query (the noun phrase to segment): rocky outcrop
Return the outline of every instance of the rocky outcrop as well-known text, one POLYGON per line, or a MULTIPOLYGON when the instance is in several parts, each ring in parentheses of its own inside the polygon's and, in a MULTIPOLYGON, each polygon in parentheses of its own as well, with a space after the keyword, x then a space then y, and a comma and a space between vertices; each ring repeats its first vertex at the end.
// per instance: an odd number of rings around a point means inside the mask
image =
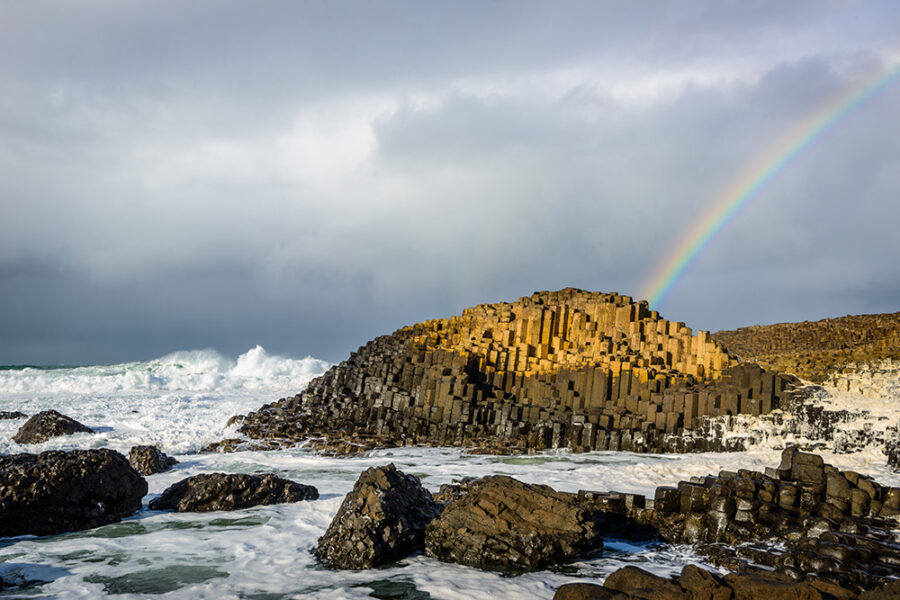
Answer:
POLYGON ((315 487, 301 484, 269 474, 261 475, 213 473, 193 476, 180 481, 167 488, 160 496, 149 502, 150 510, 168 510, 173 509, 177 512, 205 512, 225 510, 237 510, 256 506, 295 502, 305 500, 314 500, 318 498, 318 492, 315 487))
POLYGON ((94 433, 93 430, 73 419, 54 410, 46 410, 38 413, 26 421, 12 439, 16 442, 22 444, 31 444, 44 442, 54 437, 82 433, 94 433))
POLYGON ((624 567, 610 574, 602 585, 587 583, 572 583, 561 586, 554 596, 554 600, 755 600, 763 599, 774 600, 869 600, 897 598, 900 593, 900 582, 889 583, 861 594, 824 581, 798 582, 785 575, 764 570, 758 570, 751 573, 720 575, 694 565, 686 565, 678 577, 662 577, 633 566, 624 567))
POLYGON ((697 551, 708 556, 711 561, 737 572, 744 572, 762 566, 795 580, 821 581, 857 591, 887 584, 900 568, 900 548, 894 540, 900 512, 900 489, 881 485, 859 473, 839 470, 823 462, 821 457, 789 448, 784 451, 781 464, 762 473, 744 470, 680 482, 677 486, 660 486, 652 499, 613 493, 579 492, 584 507, 618 516, 619 520, 655 529, 663 541, 694 544, 697 551))
POLYGON ((166 455, 154 446, 145 445, 132 447, 129 452, 129 462, 133 468, 141 474, 145 476, 163 472, 168 470, 179 462, 174 458, 166 455))
POLYGON ((742 414, 759 416, 780 406, 790 396, 794 379, 739 362, 706 332, 694 332, 682 323, 664 320, 644 302, 634 302, 630 297, 568 289, 557 292, 539 292, 514 302, 475 306, 455 317, 427 321, 375 339, 310 384, 302 394, 277 401, 239 419, 241 432, 250 438, 294 443, 316 438, 333 447, 352 442, 355 448, 417 444, 449 446, 487 446, 501 452, 567 447, 576 450, 683 451, 728 449, 724 440, 697 434, 708 417, 742 414))
POLYGON ((353 489, 345 498, 327 531, 318 541, 314 554, 328 567, 343 569, 365 569, 402 558, 423 548, 426 525, 440 513, 440 506, 434 502, 430 493, 422 487, 417 477, 399 472, 392 463, 384 467, 370 468, 361 474, 353 489))
POLYGON ((118 521, 140 509, 142 497, 147 493, 147 483, 130 465, 123 455, 108 449, 97 450, 51 451, 38 454, 22 454, 0 457, 0 536, 14 536, 26 534, 45 535, 90 528, 118 521))
POLYGON ((440 560, 484 568, 530 570, 567 561, 576 555, 602 546, 603 529, 592 513, 579 504, 576 495, 557 492, 548 486, 527 484, 506 476, 494 476, 469 483, 461 496, 446 507, 440 517, 429 523, 426 532, 426 554, 440 560))
POLYGON ((19 411, 0 411, 0 420, 11 420, 23 418, 27 418, 27 415, 19 411))
POLYGON ((900 359, 900 313, 848 316, 811 322, 791 323, 746 327, 735 330, 717 332, 711 336, 723 344, 743 360, 752 361, 777 372, 791 373, 815 383, 822 383, 835 372, 852 363, 866 363, 883 359, 900 359))

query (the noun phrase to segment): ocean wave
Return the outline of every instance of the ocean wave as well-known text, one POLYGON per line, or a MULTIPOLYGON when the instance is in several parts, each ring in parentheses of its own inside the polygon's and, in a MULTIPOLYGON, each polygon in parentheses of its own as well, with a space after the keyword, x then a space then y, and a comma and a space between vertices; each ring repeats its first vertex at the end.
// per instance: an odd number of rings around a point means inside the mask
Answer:
POLYGON ((119 364, 61 368, 25 367, 0 371, 0 393, 12 394, 33 393, 109 394, 119 392, 202 392, 248 390, 272 391, 295 389, 300 381, 304 384, 327 369, 329 363, 312 357, 297 359, 268 354, 260 345, 235 358, 230 358, 212 349, 175 352, 154 360, 119 364))

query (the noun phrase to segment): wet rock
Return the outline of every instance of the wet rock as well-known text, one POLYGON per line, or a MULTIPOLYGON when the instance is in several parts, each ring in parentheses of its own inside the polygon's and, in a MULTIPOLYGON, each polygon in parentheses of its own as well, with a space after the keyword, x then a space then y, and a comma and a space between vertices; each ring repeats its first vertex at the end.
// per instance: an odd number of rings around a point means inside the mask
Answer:
POLYGON ((152 510, 166 510, 173 509, 177 512, 204 512, 224 510, 237 510, 259 505, 268 505, 318 499, 318 492, 315 487, 301 484, 269 474, 260 475, 213 473, 193 476, 180 481, 167 488, 161 495, 150 502, 148 507, 152 510))
POLYGON ((725 577, 726 584, 733 589, 734 600, 822 600, 822 594, 815 588, 808 584, 794 582, 788 577, 772 573, 760 573, 746 575, 730 574, 725 577))
POLYGON ((690 595, 681 588, 681 586, 669 579, 658 576, 638 568, 629 566, 620 569, 609 575, 604 583, 604 587, 638 598, 644 598, 656 600, 690 600, 690 595))
POLYGON ((469 484, 469 491, 448 505, 440 516, 428 525, 426 533, 426 554, 440 560, 486 568, 509 569, 532 569, 569 560, 576 555, 602 546, 602 528, 595 515, 580 504, 576 495, 557 492, 546 486, 526 484, 506 476, 494 476, 469 484))
POLYGON ((553 596, 553 600, 627 600, 631 596, 626 596, 618 592, 597 584, 585 583, 569 583, 559 587, 553 596))
POLYGON ((12 439, 16 442, 22 444, 30 444, 43 442, 57 436, 69 435, 77 433, 94 433, 92 429, 85 426, 77 421, 54 410, 45 410, 31 417, 18 431, 12 439))
POLYGON ((19 411, 0 411, 0 420, 10 420, 23 418, 27 418, 27 415, 19 411))
POLYGON ((879 588, 863 592, 859 596, 859 600, 895 600, 900 597, 900 579, 889 583, 879 588))
MULTIPOLYGON (((609 575, 602 586, 584 583, 570 584, 560 587, 554 600, 567 599, 615 598, 619 600, 637 599, 642 600, 849 600, 857 598, 856 594, 835 584, 825 581, 799 582, 784 574, 759 570, 743 573, 732 573, 723 578, 711 572, 693 565, 684 567, 679 577, 664 578, 632 566, 622 568, 609 575)), ((895 596, 873 595, 873 600, 895 596)), ((868 597, 864 594, 858 598, 868 597)))
POLYGON ((36 454, 22 454, 0 457, 0 536, 13 536, 26 534, 49 535, 95 527, 118 521, 140 509, 142 497, 147 493, 147 483, 129 464, 127 459, 119 453, 108 449, 52 451, 36 454))
POLYGON ((729 600, 732 595, 731 591, 718 576, 707 570, 699 568, 695 565, 687 565, 683 569, 678 579, 678 583, 684 591, 688 593, 691 600, 729 600))
POLYGON ((285 443, 280 440, 250 440, 239 438, 229 438, 221 441, 211 443, 200 449, 200 453, 231 453, 243 451, 259 451, 278 450, 296 445, 292 443, 285 443))
POLYGON ((402 558, 424 547, 426 525, 440 513, 440 507, 416 477, 399 472, 392 463, 383 467, 369 468, 361 474, 352 491, 347 495, 329 527, 319 540, 313 552, 327 567, 343 569, 365 569, 402 558))
POLYGON ((179 462, 174 458, 166 455, 154 446, 145 445, 143 446, 135 446, 130 449, 129 456, 129 462, 140 474, 145 476, 163 472, 168 470, 179 462))

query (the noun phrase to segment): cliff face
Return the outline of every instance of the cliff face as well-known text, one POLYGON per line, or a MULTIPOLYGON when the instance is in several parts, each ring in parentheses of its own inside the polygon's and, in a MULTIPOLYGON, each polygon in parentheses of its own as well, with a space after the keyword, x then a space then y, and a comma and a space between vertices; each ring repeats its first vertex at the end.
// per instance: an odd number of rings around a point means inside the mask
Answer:
POLYGON ((826 383, 841 370, 853 363, 867 363, 884 359, 900 359, 900 313, 849 316, 812 322, 790 323, 747 327, 713 334, 713 338, 722 343, 743 360, 756 362, 764 367, 781 372, 791 373, 815 383, 826 383))
POLYGON ((630 297, 568 289, 555 292, 540 292, 511 303, 479 305, 451 318, 427 321, 373 340, 311 383, 302 394, 267 405, 243 418, 240 431, 251 438, 295 442, 317 437, 333 442, 391 445, 413 444, 475 446, 516 451, 562 447, 585 450, 681 451, 718 449, 721 442, 690 435, 708 416, 768 413, 788 398, 793 379, 741 363, 705 331, 694 333, 682 323, 668 321, 630 297))

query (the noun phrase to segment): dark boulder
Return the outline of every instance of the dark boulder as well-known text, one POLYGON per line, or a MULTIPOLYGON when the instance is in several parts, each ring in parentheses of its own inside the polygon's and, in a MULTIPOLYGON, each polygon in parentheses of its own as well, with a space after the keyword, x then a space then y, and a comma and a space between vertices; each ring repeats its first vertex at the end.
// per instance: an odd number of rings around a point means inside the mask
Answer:
POLYGON ((10 420, 23 418, 27 418, 27 415, 19 411, 0 411, 0 420, 10 420))
POLYGON ((659 600, 691 600, 689 593, 684 591, 679 584, 670 579, 658 576, 636 567, 626 566, 609 575, 604 583, 605 588, 637 598, 659 600))
POLYGON ((631 597, 597 584, 580 583, 574 583, 564 584, 557 589, 552 600, 629 600, 631 597))
POLYGON ((129 464, 126 458, 119 453, 108 449, 52 451, 36 454, 22 454, 0 457, 0 536, 13 536, 26 534, 47 535, 95 527, 118 521, 140 509, 142 497, 147 493, 147 483, 129 464))
POLYGON ((397 470, 393 464, 382 467, 370 468, 361 474, 353 489, 345 498, 327 531, 319 540, 313 552, 328 567, 344 569, 367 569, 408 555, 423 548, 426 525, 440 513, 440 506, 434 502, 429 491, 423 488, 417 478, 397 470))
POLYGON ((166 510, 173 509, 177 512, 205 512, 227 510, 237 510, 259 505, 268 505, 318 499, 318 492, 315 487, 301 484, 269 474, 261 475, 212 473, 193 476, 182 480, 167 488, 161 495, 150 502, 148 507, 152 510, 166 510))
POLYGON ((602 547, 602 528, 593 512, 586 509, 578 502, 576 495, 557 492, 548 486, 527 484, 505 476, 493 476, 468 484, 468 491, 446 507, 441 516, 430 523, 426 531, 426 554, 440 560, 487 568, 528 570, 566 561, 578 553, 602 547))
POLYGON ((798 583, 785 576, 780 576, 776 573, 761 572, 752 574, 730 574, 725 577, 726 584, 732 588, 735 600, 822 600, 823 596, 816 588, 806 583, 798 583))
POLYGON ((154 446, 145 445, 132 447, 129 453, 129 462, 140 474, 145 476, 163 472, 168 470, 174 465, 178 463, 176 459, 168 456, 154 446))
POLYGON ((678 584, 687 592, 692 600, 728 600, 732 597, 732 592, 723 582, 720 577, 705 569, 700 568, 695 565, 687 565, 683 569, 678 579, 678 584))
MULTIPOLYGON (((732 573, 723 578, 711 572, 693 565, 684 566, 680 577, 665 578, 632 566, 621 568, 608 576, 602 587, 593 584, 581 583, 563 585, 558 590, 553 600, 770 600, 850 600, 858 596, 854 593, 835 584, 820 580, 808 582, 798 582, 783 574, 762 570, 743 573, 732 573)), ((871 596, 872 600, 897 596, 875 594, 871 596)), ((894 590, 884 588, 888 594, 894 590)), ((865 593, 858 598, 869 597, 865 593)))
POLYGON ((19 444, 30 444, 44 442, 54 437, 79 433, 94 433, 94 431, 77 421, 54 410, 48 410, 37 413, 25 422, 12 439, 19 444))

